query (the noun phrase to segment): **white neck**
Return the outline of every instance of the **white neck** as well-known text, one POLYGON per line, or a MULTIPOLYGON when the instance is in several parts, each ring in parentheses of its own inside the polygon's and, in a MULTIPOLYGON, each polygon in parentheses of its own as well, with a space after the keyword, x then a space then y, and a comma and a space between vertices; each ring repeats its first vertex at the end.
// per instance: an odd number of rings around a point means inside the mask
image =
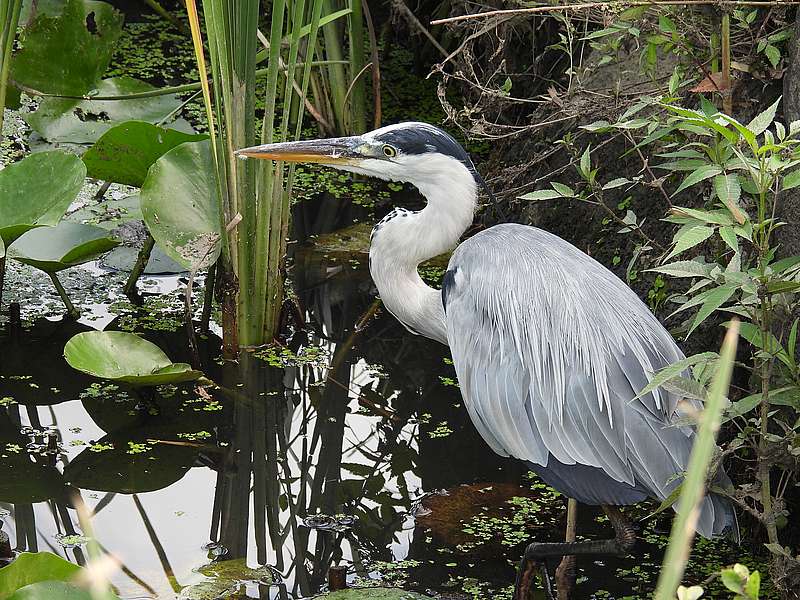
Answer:
POLYGON ((421 160, 410 170, 414 175, 410 182, 415 185, 427 200, 426 208, 418 212, 399 210, 380 223, 373 232, 370 249, 370 271, 385 307, 410 330, 446 344, 447 340, 441 292, 426 285, 419 276, 417 269, 420 263, 454 248, 463 233, 472 223, 476 202, 476 183, 473 175, 460 161, 441 155, 433 155, 421 160))

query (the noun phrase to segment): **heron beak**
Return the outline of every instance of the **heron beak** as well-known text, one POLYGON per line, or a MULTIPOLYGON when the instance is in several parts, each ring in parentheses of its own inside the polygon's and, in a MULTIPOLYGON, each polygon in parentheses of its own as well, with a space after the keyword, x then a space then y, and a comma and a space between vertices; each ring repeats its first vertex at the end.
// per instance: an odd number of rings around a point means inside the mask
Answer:
POLYGON ((237 157, 267 159, 288 162, 315 163, 327 165, 355 165, 367 157, 360 150, 365 143, 363 139, 358 136, 350 137, 297 141, 269 144, 241 149, 234 152, 237 157))

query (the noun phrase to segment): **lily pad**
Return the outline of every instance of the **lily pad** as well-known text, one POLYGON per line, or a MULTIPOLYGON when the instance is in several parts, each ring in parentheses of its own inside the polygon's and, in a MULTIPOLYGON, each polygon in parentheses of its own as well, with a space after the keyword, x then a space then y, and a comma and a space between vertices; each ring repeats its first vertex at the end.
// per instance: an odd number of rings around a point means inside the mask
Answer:
POLYGON ((176 147, 159 158, 151 167, 140 193, 142 211, 145 222, 153 237, 169 256, 189 270, 206 267, 214 263, 219 255, 221 244, 221 228, 213 166, 209 141, 188 142, 176 147))
POLYGON ((211 579, 183 588, 178 600, 215 600, 219 598, 226 598, 234 596, 242 586, 249 584, 270 585, 274 583, 274 577, 272 571, 266 567, 252 568, 248 567, 245 558, 210 563, 199 568, 198 572, 211 579))
POLYGON ((134 220, 142 220, 139 197, 138 195, 132 195, 119 199, 113 199, 104 201, 98 204, 93 204, 83 207, 67 216, 64 220, 80 223, 92 224, 107 230, 113 230, 123 223, 134 220))
POLYGON ((17 239, 7 250, 8 257, 32 266, 48 273, 54 273, 67 268, 93 260, 118 244, 116 240, 109 237, 106 230, 94 226, 64 221, 55 227, 37 228, 29 231, 17 239))
MULTIPOLYGON (((173 274, 185 272, 186 268, 179 264, 167 255, 157 245, 153 248, 148 262, 143 273, 154 275, 173 274)), ((139 253, 139 249, 126 246, 121 246, 116 248, 103 258, 102 264, 108 268, 124 271, 131 271, 136 262, 139 253)))
POLYGON ((112 331, 92 331, 78 334, 69 340, 64 349, 64 355, 68 363, 75 369, 101 378, 128 383, 137 386, 151 386, 177 383, 195 380, 203 376, 202 372, 194 370, 187 363, 172 363, 159 347, 132 333, 112 331))
POLYGON ((21 34, 20 49, 12 59, 12 78, 15 82, 45 93, 63 95, 82 95, 94 88, 109 65, 122 30, 123 16, 108 3, 90 0, 67 0, 61 15, 53 16, 51 11, 39 10, 34 20, 21 34))
MULTIPOLYGON (((60 581, 43 581, 20 588, 6 600, 98 600, 88 590, 60 581)), ((104 596, 103 600, 110 598, 116 598, 116 596, 104 596)))
MULTIPOLYGON (((152 97, 121 100, 100 100, 57 98, 49 97, 43 99, 35 112, 25 115, 26 122, 46 139, 53 142, 92 143, 96 141, 107 131, 120 123, 134 119, 149 122, 160 122, 181 105, 181 101, 176 95, 161 95, 152 97)), ((97 96, 117 96, 152 91, 157 89, 150 84, 128 77, 118 77, 100 81, 97 87, 97 96)))
MULTIPOLYGON (((79 566, 63 559, 57 555, 47 552, 29 553, 24 551, 11 563, 0 570, 0 599, 6 599, 19 589, 38 582, 66 581, 72 578, 81 570, 79 566)), ((61 598, 61 596, 49 596, 53 598, 61 598)))
POLYGON ((34 227, 56 225, 80 190, 86 174, 86 169, 81 160, 74 155, 58 151, 51 151, 33 154, 0 170, 0 237, 6 246, 10 245, 16 238, 34 227))
POLYGON ((109 129, 83 156, 83 160, 87 167, 89 176, 106 181, 111 181, 137 187, 141 187, 147 175, 148 169, 162 155, 173 148, 185 142, 206 139, 206 135, 191 135, 172 129, 163 128, 144 121, 129 121, 109 129))
POLYGON ((322 598, 329 600, 430 600, 430 596, 395 588, 352 588, 350 589, 342 590, 315 597, 322 598))
POLYGON ((174 430, 144 428, 140 426, 107 435, 79 454, 64 468, 64 477, 69 483, 82 489, 129 494, 147 492, 162 489, 180 480, 194 466, 197 455, 197 448, 182 444, 174 430))

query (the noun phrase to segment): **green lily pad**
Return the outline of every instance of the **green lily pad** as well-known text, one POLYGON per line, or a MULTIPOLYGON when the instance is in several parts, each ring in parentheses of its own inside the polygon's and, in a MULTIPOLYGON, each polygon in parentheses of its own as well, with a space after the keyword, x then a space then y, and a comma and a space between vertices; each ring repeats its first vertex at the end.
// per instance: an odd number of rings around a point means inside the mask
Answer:
MULTIPOLYGON (((185 272, 186 268, 179 264, 167 255, 156 245, 153 249, 143 274, 158 275, 173 274, 185 272)), ((105 267, 122 271, 130 272, 137 261, 139 249, 127 246, 121 246, 116 248, 103 258, 101 262, 105 267)))
POLYGON ((395 588, 349 588, 351 589, 337 591, 319 596, 316 598, 324 598, 328 600, 430 600, 431 597, 416 593, 395 588))
POLYGON ((64 469, 64 477, 69 483, 82 489, 129 494, 147 492, 162 489, 180 480, 194 466, 198 450, 192 446, 160 441, 180 442, 173 429, 144 428, 140 426, 108 434, 76 456, 64 469))
POLYGON ((109 237, 106 230, 94 226, 65 221, 53 227, 37 228, 29 231, 18 238, 7 250, 8 257, 32 266, 48 273, 54 273, 67 268, 93 260, 118 244, 116 240, 109 237))
POLYGON ((151 386, 177 383, 195 380, 203 376, 202 372, 194 370, 187 363, 172 363, 159 347, 132 333, 113 331, 92 331, 78 334, 69 340, 64 349, 64 355, 68 363, 75 369, 101 378, 128 383, 137 386, 151 386))
MULTIPOLYGON (((0 599, 5 599, 21 588, 40 582, 66 581, 73 578, 81 569, 78 565, 71 563, 56 555, 48 552, 29 553, 24 551, 10 564, 0 569, 0 599)), ((61 598, 61 596, 49 596, 53 598, 61 598)))
POLYGON ((91 224, 107 230, 113 230, 123 223, 130 221, 142 219, 139 196, 133 195, 118 199, 113 199, 104 201, 98 204, 92 204, 79 209, 69 215, 64 219, 73 222, 91 224))
POLYGON ((6 600, 98 600, 92 596, 87 589, 83 589, 65 582, 57 581, 43 581, 20 588, 6 600))
POLYGON ((169 256, 189 270, 207 267, 215 262, 220 252, 222 235, 213 166, 209 141, 187 142, 167 152, 153 164, 141 189, 140 198, 144 220, 153 237, 169 256))
POLYGON ((247 566, 245 557, 231 560, 210 563, 199 568, 198 572, 211 579, 183 588, 178 600, 215 600, 219 598, 226 598, 234 596, 243 585, 250 584, 257 584, 270 585, 274 583, 273 573, 267 567, 251 568, 247 566))
POLYGON ((108 3, 90 0, 67 0, 62 13, 56 17, 44 10, 38 12, 33 22, 22 31, 20 42, 21 47, 12 60, 12 79, 18 83, 45 93, 63 95, 82 95, 94 89, 110 62, 122 30, 123 16, 108 3))
MULTIPOLYGON (((181 101, 176 95, 161 95, 152 97, 121 100, 102 100, 57 98, 49 97, 43 99, 35 112, 27 114, 24 118, 29 125, 46 139, 52 142, 94 143, 107 131, 119 124, 133 119, 149 122, 160 122, 181 105, 181 101)), ((100 81, 97 87, 97 96, 115 96, 152 91, 157 89, 150 84, 128 77, 118 77, 100 81)))
POLYGON ((206 139, 206 135, 190 135, 176 130, 159 127, 144 121, 129 121, 109 129, 83 156, 83 160, 87 167, 89 176, 106 181, 111 181, 137 187, 141 187, 151 165, 162 155, 173 148, 185 142, 206 139))
POLYGON ((57 224, 80 190, 86 174, 86 169, 81 160, 74 155, 58 151, 49 151, 30 155, 23 159, 0 170, 0 238, 7 247, 21 235, 34 227, 57 224))

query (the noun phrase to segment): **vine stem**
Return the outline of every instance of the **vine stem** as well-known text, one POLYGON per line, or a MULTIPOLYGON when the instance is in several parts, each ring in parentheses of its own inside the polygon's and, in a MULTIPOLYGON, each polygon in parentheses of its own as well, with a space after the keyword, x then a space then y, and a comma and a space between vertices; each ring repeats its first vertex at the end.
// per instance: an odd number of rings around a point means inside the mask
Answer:
MULTIPOLYGON (((544 6, 514 9, 502 9, 439 19, 431 21, 430 25, 438 25, 482 18, 509 16, 571 10, 586 10, 596 8, 608 9, 610 2, 588 2, 586 3, 568 4, 556 6, 544 6)), ((736 6, 763 7, 790 6, 800 4, 799 0, 774 0, 750 1, 728 0, 655 0, 651 1, 643 0, 633 0, 625 2, 614 3, 614 5, 627 7, 646 6, 736 6)))

